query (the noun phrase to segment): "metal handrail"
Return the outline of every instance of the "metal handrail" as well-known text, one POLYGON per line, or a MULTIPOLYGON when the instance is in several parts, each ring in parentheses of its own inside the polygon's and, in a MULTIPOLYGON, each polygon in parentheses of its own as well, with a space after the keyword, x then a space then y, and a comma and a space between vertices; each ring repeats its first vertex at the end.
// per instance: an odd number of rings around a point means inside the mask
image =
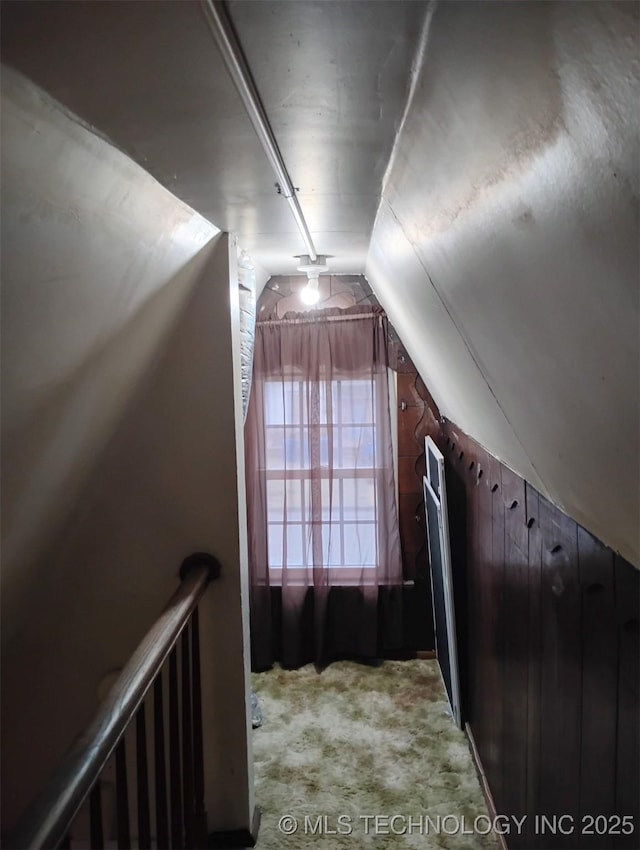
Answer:
POLYGON ((209 582, 220 575, 220 565, 212 555, 196 553, 185 560, 180 571, 181 584, 129 660, 112 686, 93 721, 65 754, 45 788, 39 793, 23 815, 7 846, 21 850, 57 847, 64 839, 70 826, 130 723, 195 609, 209 582))

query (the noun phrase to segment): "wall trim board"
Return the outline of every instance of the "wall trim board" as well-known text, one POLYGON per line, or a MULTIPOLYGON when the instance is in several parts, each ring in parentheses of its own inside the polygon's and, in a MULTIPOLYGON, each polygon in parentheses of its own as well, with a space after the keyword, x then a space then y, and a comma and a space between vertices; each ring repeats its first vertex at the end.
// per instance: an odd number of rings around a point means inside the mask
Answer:
MULTIPOLYGON (((464 728, 468 741, 472 757, 480 783, 481 788, 493 825, 498 814, 491 791, 470 725, 468 722, 464 724, 464 728)), ((504 835, 492 829, 500 850, 509 850, 504 835)))

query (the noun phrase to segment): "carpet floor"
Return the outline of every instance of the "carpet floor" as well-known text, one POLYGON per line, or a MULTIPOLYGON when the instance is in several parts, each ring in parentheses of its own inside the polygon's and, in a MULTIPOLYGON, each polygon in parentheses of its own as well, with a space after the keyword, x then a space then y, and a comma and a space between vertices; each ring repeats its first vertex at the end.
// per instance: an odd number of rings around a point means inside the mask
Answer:
POLYGON ((251 677, 261 705, 264 724, 253 732, 257 805, 263 811, 257 850, 293 850, 310 847, 351 850, 397 847, 454 850, 493 850, 497 847, 465 735, 453 724, 436 661, 386 661, 378 667, 338 661, 319 674, 312 665, 291 672, 277 668, 251 677))

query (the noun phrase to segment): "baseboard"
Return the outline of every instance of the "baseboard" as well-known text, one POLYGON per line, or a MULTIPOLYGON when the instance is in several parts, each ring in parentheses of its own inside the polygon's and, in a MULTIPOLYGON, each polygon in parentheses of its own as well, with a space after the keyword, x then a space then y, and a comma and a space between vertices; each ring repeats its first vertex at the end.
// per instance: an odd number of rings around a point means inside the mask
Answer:
POLYGON ((437 658, 437 654, 435 650, 418 650, 416 653, 416 658, 423 660, 432 660, 437 658))
MULTIPOLYGON (((468 721, 464 726, 470 747, 472 756, 490 817, 494 824, 497 816, 497 812, 489 785, 480 757, 472 731, 468 721)), ((504 835, 493 830, 493 833, 499 846, 500 850, 509 850, 504 835)))
POLYGON ((261 811, 256 807, 254 812, 250 829, 242 829, 212 832, 208 836, 207 846, 213 850, 243 850, 243 848, 251 848, 255 847, 257 841, 261 817, 261 811))

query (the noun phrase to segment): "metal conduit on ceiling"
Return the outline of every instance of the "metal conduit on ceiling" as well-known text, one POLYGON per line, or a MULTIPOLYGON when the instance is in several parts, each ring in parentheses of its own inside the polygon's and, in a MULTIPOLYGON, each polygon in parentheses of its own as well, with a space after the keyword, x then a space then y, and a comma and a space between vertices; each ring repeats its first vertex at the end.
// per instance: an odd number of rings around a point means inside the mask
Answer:
POLYGON ((203 0, 202 7, 207 23, 219 49, 228 71, 240 96, 256 133, 274 173, 280 191, 288 204, 304 243, 311 262, 316 264, 318 256, 292 182, 275 138, 244 53, 225 4, 219 0, 203 0))

